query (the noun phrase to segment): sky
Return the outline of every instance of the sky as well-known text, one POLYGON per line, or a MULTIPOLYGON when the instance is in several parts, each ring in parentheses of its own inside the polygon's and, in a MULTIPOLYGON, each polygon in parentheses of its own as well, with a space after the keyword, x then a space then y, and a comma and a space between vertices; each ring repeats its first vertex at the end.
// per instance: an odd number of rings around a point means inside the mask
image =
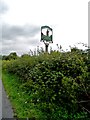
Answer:
POLYGON ((41 26, 47 25, 53 29, 53 43, 50 43, 49 48, 49 50, 51 46, 53 50, 56 50, 57 49, 57 45, 55 44, 61 45, 64 50, 69 49, 69 46, 73 46, 72 47, 75 45, 80 48, 82 48, 82 44, 79 45, 78 43, 81 43, 88 44, 88 0, 0 0, 0 34, 0 44, 2 44, 2 46, 0 46, 0 54, 7 55, 11 53, 12 52, 17 52, 18 55, 21 55, 29 52, 31 48, 32 51, 38 48, 37 47, 37 46, 42 47, 45 49, 45 46, 43 42, 40 42, 41 36, 41 26))

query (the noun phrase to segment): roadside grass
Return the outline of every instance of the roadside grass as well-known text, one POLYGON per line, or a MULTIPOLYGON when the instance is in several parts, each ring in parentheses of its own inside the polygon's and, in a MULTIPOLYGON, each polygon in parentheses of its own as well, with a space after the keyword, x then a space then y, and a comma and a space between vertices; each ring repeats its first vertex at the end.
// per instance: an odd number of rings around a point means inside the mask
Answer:
MULTIPOLYGON (((39 108, 41 107, 40 104, 36 105, 35 104, 31 102, 32 97, 32 93, 31 95, 26 94, 28 93, 25 94, 25 90, 21 88, 23 88, 23 83, 22 85, 19 81, 19 78, 14 75, 9 74, 3 71, 2 76, 2 81, 8 96, 11 102, 13 109, 14 113, 14 117, 17 118, 29 118, 31 120, 51 120, 49 119, 54 120, 65 120, 69 119, 71 120, 71 119, 76 120, 80 119, 85 120, 85 116, 82 112, 80 115, 80 113, 73 116, 72 113, 69 115, 68 115, 67 111, 62 111, 65 109, 59 108, 60 109, 55 112, 55 110, 51 115, 48 113, 46 113, 40 110, 39 108), (74 116, 74 119, 73 118, 74 116)), ((89 120, 87 117, 86 120, 89 120)))
POLYGON ((30 96, 27 94, 24 93, 26 92, 21 89, 22 88, 20 83, 19 82, 18 78, 16 76, 9 74, 5 72, 2 72, 2 81, 8 96, 11 102, 13 109, 14 113, 14 117, 17 118, 30 118, 31 120, 35 119, 33 120, 45 120, 46 117, 45 116, 39 109, 36 108, 38 107, 33 104, 35 103, 30 102, 31 96, 30 96))

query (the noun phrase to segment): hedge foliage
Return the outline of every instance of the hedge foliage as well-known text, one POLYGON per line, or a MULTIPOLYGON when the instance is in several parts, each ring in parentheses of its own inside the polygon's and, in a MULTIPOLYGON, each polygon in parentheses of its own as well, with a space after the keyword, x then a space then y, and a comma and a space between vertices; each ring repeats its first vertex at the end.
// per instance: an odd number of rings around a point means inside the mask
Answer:
POLYGON ((60 118, 60 114, 62 114, 62 116, 64 116, 63 114, 71 115, 72 116, 76 114, 78 117, 77 113, 84 112, 84 114, 88 114, 90 110, 90 72, 89 74, 90 68, 90 61, 88 57, 87 53, 83 53, 78 50, 74 50, 76 51, 62 53, 60 52, 53 52, 49 54, 41 54, 38 56, 29 56, 21 57, 15 60, 3 61, 3 70, 6 71, 10 74, 14 74, 18 76, 20 81, 18 81, 22 84, 22 88, 26 93, 27 94, 33 96, 27 101, 33 103, 38 106, 41 110, 47 114, 49 120, 49 117, 51 120, 51 116, 52 114, 52 119, 56 119, 60 118), (63 108, 63 113, 61 113, 61 108, 62 110, 63 108))

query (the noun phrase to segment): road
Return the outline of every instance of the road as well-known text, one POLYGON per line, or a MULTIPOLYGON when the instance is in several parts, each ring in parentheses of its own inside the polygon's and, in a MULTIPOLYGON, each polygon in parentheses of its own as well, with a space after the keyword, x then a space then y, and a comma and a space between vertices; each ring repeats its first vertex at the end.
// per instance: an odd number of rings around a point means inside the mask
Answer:
POLYGON ((1 118, 13 118, 14 114, 9 100, 6 93, 3 85, 2 86, 2 81, 0 80, 0 120, 1 120, 1 118))
POLYGON ((0 79, 0 120, 1 120, 2 116, 2 83, 0 79))

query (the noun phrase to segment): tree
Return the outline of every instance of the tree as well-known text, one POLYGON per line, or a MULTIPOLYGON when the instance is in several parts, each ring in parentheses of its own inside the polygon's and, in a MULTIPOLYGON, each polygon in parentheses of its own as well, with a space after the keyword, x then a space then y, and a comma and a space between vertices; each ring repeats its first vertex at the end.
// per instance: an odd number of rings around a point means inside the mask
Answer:
POLYGON ((16 53, 17 52, 12 52, 14 53, 11 53, 7 56, 4 55, 2 58, 4 60, 6 60, 17 59, 18 57, 16 53))

